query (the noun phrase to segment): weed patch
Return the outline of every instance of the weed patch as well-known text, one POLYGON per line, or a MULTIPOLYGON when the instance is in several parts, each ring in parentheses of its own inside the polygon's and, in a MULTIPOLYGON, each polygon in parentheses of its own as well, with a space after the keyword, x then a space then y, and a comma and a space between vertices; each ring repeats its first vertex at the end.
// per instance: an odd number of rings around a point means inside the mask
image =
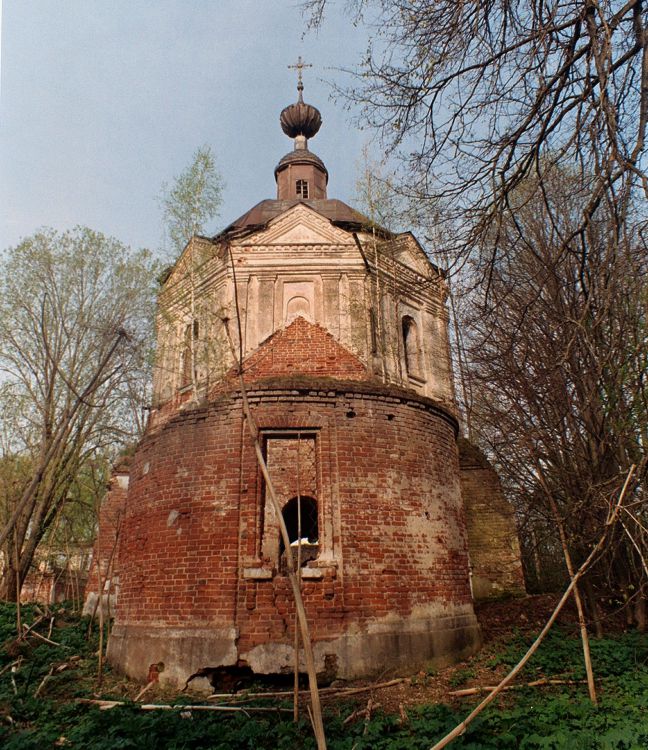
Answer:
MULTIPOLYGON (((106 712, 76 701, 80 697, 92 697, 97 690, 95 679, 97 638, 86 639, 87 622, 72 616, 66 609, 58 610, 51 637, 58 647, 32 639, 19 655, 7 646, 15 642, 15 609, 10 605, 0 605, 0 631, 6 645, 0 654, 0 669, 22 657, 19 669, 12 675, 10 669, 0 676, 0 746, 5 750, 33 750, 56 746, 82 750, 148 749, 158 747, 179 750, 208 747, 217 750, 315 750, 315 742, 307 721, 295 724, 283 714, 224 714, 181 710, 144 712, 132 703, 106 712), (50 677, 39 698, 33 695, 54 662, 68 663, 74 655, 73 667, 50 677)), ((632 633, 592 642, 593 661, 600 688, 600 706, 591 706, 584 685, 565 685, 553 690, 526 688, 506 693, 502 700, 483 713, 451 747, 467 750, 504 750, 518 748, 525 750, 645 750, 648 746, 648 637, 632 633)), ((406 714, 373 712, 370 720, 344 721, 360 704, 341 702, 326 709, 325 722, 329 750, 427 750, 466 716, 475 701, 461 701, 449 705, 438 703, 407 708, 406 714)), ((564 630, 551 634, 524 675, 531 680, 539 674, 549 677, 567 673, 577 680, 583 675, 578 634, 564 630)), ((509 667, 518 661, 530 642, 527 636, 515 633, 492 650, 491 665, 509 667)), ((475 661, 455 670, 447 683, 457 687, 477 676, 475 661)), ((32 622, 37 613, 26 609, 25 621, 32 622)), ((420 688, 414 681, 410 689, 415 695, 420 688)), ((104 696, 122 699, 105 691, 104 696)), ((177 702, 191 701, 186 695, 177 702)))

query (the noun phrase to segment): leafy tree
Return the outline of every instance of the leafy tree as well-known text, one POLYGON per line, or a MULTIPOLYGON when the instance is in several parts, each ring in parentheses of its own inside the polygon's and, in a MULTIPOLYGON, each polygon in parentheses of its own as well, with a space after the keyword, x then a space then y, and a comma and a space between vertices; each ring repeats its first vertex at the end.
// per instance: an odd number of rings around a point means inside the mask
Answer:
POLYGON ((219 315, 212 308, 211 300, 203 299, 196 293, 209 273, 214 248, 200 237, 207 222, 217 216, 222 199, 223 181, 216 168, 214 156, 209 146, 203 146, 194 153, 191 163, 174 181, 171 187, 163 183, 160 198, 167 233, 173 244, 175 263, 165 271, 162 291, 158 300, 158 330, 165 330, 165 347, 158 352, 157 374, 181 388, 191 388, 194 400, 198 398, 198 381, 208 390, 205 374, 209 373, 208 363, 220 352, 219 337, 214 331, 214 322, 219 330, 223 327, 219 315))
POLYGON ((21 467, 29 466, 23 481, 0 498, 4 524, 0 534, 5 560, 2 595, 14 598, 28 571, 38 545, 63 508, 80 493, 74 487, 81 470, 91 459, 109 454, 141 432, 143 394, 146 398, 152 335, 154 281, 157 269, 148 251, 133 251, 117 241, 83 227, 62 233, 44 229, 7 252, 0 280, 0 372, 4 409, 0 421, 5 467, 19 455, 21 467))
POLYGON ((216 167, 214 157, 210 147, 205 145, 196 150, 189 166, 174 179, 171 185, 163 183, 159 200, 163 213, 165 227, 176 255, 182 252, 186 244, 193 235, 203 233, 207 222, 217 217, 222 200, 223 181, 216 167))

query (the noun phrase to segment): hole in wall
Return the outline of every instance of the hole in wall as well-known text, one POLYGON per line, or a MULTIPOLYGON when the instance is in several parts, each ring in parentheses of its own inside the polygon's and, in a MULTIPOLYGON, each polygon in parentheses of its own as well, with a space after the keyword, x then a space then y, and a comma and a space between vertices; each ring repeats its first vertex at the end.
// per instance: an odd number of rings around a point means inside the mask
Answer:
MULTIPOLYGON (((192 681, 198 678, 206 678, 215 692, 229 692, 233 693, 250 688, 256 683, 266 687, 284 688, 293 684, 294 676, 292 669, 287 669, 285 673, 281 672, 266 674, 256 673, 248 666, 244 664, 241 665, 206 667, 200 669, 187 678, 183 692, 192 681)), ((326 654, 324 662, 324 670, 318 673, 318 685, 323 686, 329 684, 335 677, 338 671, 337 656, 326 654)), ((308 684, 307 674, 299 672, 299 684, 301 688, 306 688, 308 684)))

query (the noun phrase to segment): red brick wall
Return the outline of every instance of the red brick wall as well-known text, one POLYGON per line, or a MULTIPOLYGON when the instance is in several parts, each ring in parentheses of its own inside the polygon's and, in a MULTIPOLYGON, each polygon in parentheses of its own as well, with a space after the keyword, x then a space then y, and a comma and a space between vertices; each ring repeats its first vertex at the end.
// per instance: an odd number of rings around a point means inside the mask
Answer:
MULTIPOLYGON (((129 461, 123 458, 118 467, 113 471, 107 492, 102 501, 99 514, 99 529, 92 553, 92 560, 87 580, 84 599, 88 604, 90 595, 97 596, 100 588, 100 576, 104 586, 104 593, 115 594, 115 585, 119 578, 119 540, 128 491, 128 481, 129 461)), ((88 613, 94 610, 94 599, 88 608, 88 613)))
POLYGON ((268 377, 303 374, 324 376, 349 380, 361 380, 367 378, 367 371, 361 361, 338 343, 332 335, 319 325, 310 323, 300 316, 284 329, 277 332, 263 343, 260 348, 244 361, 244 371, 247 379, 251 380, 268 377))
MULTIPOLYGON (((278 331, 264 341, 258 349, 243 361, 244 381, 250 383, 263 379, 290 376, 303 376, 358 381, 371 379, 368 371, 359 359, 336 341, 334 337, 320 325, 310 323, 299 315, 287 328, 278 331)), ((176 392, 174 398, 157 408, 151 415, 150 428, 156 428, 177 413, 193 395, 190 389, 176 392)), ((239 381, 238 367, 233 367, 209 393, 212 398, 237 388, 239 381)))
MULTIPOLYGON (((454 421, 431 403, 400 391, 356 383, 306 387, 302 383, 275 379, 270 385, 250 387, 249 398, 260 430, 305 430, 316 435, 320 557, 311 567, 321 570, 322 579, 304 581, 304 596, 315 640, 336 636, 352 626, 394 614, 405 617, 434 601, 448 610, 470 604, 465 528, 460 495, 454 421)), ((243 423, 240 397, 231 394, 207 407, 180 414, 143 441, 132 464, 129 499, 121 537, 120 582, 117 623, 200 627, 237 625, 239 655, 270 639, 291 643, 294 613, 287 577, 275 574, 277 560, 263 552, 265 494, 251 439, 243 423), (268 579, 246 578, 245 571, 272 571, 268 579)))

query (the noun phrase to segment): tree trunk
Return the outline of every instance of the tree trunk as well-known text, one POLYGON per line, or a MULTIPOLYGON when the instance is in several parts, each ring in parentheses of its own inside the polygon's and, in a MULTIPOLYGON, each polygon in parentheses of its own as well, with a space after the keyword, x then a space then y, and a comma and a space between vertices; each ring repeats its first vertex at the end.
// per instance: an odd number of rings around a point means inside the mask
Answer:
POLYGON ((12 561, 5 564, 5 568, 3 573, 2 582, 0 586, 0 598, 4 601, 16 603, 17 599, 17 590, 18 592, 16 570, 12 561))
POLYGON ((646 598, 643 592, 639 592, 635 602, 634 611, 634 615, 638 631, 642 633, 646 632, 646 598))
POLYGON ((604 632, 600 616, 600 612, 593 585, 589 576, 585 576, 583 585, 589 612, 589 620, 593 623, 595 632, 595 637, 599 639, 604 637, 604 632))

